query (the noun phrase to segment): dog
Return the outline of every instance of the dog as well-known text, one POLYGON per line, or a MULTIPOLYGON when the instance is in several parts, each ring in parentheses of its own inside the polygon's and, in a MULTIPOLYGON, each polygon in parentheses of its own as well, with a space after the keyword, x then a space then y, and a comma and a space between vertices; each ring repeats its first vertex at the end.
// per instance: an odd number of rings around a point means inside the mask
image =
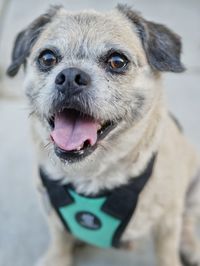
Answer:
POLYGON ((52 234, 52 243, 46 254, 39 262, 39 266, 72 266, 74 247, 83 242, 93 243, 121 248, 131 249, 133 243, 151 232, 153 236, 158 266, 200 265, 200 244, 195 232, 200 203, 200 163, 198 155, 185 137, 177 122, 169 112, 165 102, 162 85, 162 72, 180 73, 185 71, 180 59, 181 51, 181 41, 178 35, 163 25, 148 21, 130 7, 119 4, 114 10, 104 13, 93 11, 85 11, 78 13, 71 13, 59 6, 52 7, 28 26, 25 30, 19 33, 14 44, 11 63, 7 72, 9 76, 15 76, 23 64, 25 69, 25 89, 30 109, 31 128, 38 161, 36 169, 38 175, 40 169, 38 181, 48 194, 52 207, 48 215, 48 220, 52 234), (65 219, 72 213, 74 198, 78 198, 87 210, 76 214, 76 227, 69 218, 68 225, 65 219), (117 228, 118 238, 115 234, 115 241, 107 243, 99 231, 101 226, 107 225, 110 218, 108 235, 117 228), (101 208, 100 213, 103 223, 97 215, 93 215, 90 205, 103 199, 106 200, 106 208, 101 208), (89 234, 80 235, 87 229, 89 234))

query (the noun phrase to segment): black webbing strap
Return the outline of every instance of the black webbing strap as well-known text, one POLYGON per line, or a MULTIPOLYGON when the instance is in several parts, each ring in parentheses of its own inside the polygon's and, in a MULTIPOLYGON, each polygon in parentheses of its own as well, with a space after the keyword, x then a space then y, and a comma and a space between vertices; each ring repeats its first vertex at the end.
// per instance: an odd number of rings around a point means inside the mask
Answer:
POLYGON ((115 235, 113 239, 113 246, 115 247, 119 247, 120 245, 120 241, 121 237, 129 222, 135 211, 138 202, 139 196, 144 187, 151 176, 153 171, 154 163, 155 163, 156 155, 153 155, 145 170, 137 177, 132 178, 132 180, 127 184, 119 187, 114 190, 105 203, 102 208, 103 211, 121 220, 122 222, 115 234, 115 235))
POLYGON ((66 206, 74 202, 73 201, 73 200, 65 186, 61 185, 61 182, 50 179, 50 178, 41 166, 39 169, 40 176, 43 184, 47 191, 51 202, 54 207, 57 208, 66 206))

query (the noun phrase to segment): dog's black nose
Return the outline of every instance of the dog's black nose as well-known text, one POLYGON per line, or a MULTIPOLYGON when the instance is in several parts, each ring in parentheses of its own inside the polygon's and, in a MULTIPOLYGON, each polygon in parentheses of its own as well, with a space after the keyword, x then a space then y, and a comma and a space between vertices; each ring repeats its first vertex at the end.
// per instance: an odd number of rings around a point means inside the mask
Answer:
POLYGON ((83 71, 77 68, 67 68, 58 74, 55 81, 56 87, 59 91, 63 93, 67 93, 70 95, 72 95, 80 93, 83 89, 88 88, 91 82, 91 79, 89 75, 83 71))

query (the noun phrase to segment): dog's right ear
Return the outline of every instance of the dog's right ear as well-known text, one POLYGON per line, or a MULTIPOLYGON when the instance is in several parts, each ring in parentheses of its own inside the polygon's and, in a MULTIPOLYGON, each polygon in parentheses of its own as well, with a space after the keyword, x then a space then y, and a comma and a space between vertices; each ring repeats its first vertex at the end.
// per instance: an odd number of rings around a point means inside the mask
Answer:
POLYGON ((14 43, 14 45, 12 53, 12 61, 10 65, 7 70, 7 75, 11 77, 15 76, 18 72, 20 68, 21 65, 26 63, 26 58, 29 56, 31 49, 37 40, 39 36, 43 30, 46 24, 50 22, 57 12, 61 7, 59 6, 52 6, 48 11, 48 12, 40 16, 29 25, 26 29, 22 31, 18 34, 14 43))
POLYGON ((142 17, 136 12, 126 5, 118 5, 118 9, 126 18, 134 24, 137 30, 138 35, 141 40, 148 62, 152 69, 158 71, 168 71, 177 73, 182 72, 186 69, 181 62, 180 58, 182 47, 181 40, 179 36, 168 28, 166 26, 152 22, 146 20, 142 17))

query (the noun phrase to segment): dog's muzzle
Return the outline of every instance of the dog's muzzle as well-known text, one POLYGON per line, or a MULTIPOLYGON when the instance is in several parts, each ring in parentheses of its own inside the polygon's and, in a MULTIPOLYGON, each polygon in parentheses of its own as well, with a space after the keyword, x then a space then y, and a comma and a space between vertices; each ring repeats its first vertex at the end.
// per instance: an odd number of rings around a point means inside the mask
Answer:
POLYGON ((89 110, 89 105, 91 109, 91 104, 86 104, 89 91, 91 84, 91 80, 90 75, 77 68, 67 68, 60 72, 55 79, 55 88, 57 92, 57 99, 52 106, 51 116, 48 122, 52 128, 50 135, 52 141, 54 145, 56 155, 66 161, 73 162, 81 159, 89 155, 97 148, 98 144, 111 130, 115 128, 116 124, 112 121, 102 121, 91 115, 91 110, 89 110))

